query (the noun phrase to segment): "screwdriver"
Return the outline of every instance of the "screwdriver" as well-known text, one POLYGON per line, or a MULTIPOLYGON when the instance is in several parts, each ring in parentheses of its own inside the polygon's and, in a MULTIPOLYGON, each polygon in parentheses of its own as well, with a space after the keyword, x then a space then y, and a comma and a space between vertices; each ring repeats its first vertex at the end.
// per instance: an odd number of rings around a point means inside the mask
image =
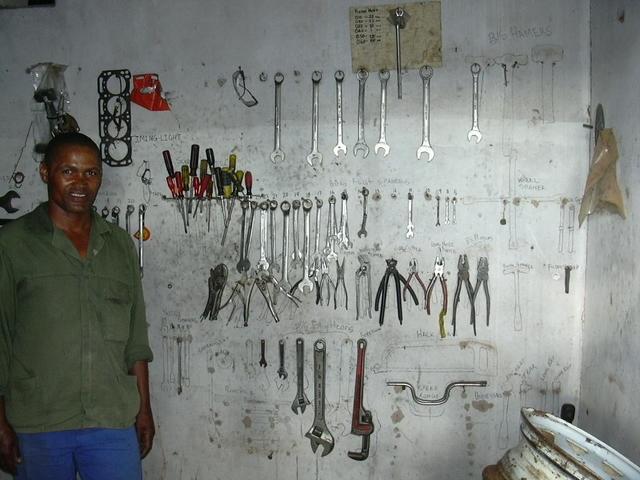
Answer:
POLYGON ((173 199, 178 199, 178 208, 182 217, 185 231, 187 234, 187 225, 183 201, 181 198, 182 190, 179 186, 179 180, 176 175, 169 150, 166 150, 162 152, 168 176, 165 177, 173 199))
POLYGON ((194 211, 193 217, 195 218, 198 208, 202 206, 202 202, 211 182, 211 175, 207 173, 207 167, 208 165, 206 160, 201 160, 200 165, 200 178, 196 177, 193 182, 197 182, 197 187, 194 187, 195 193, 196 193, 197 201, 194 211))
POLYGON ((191 179, 190 186, 189 193, 190 191, 188 206, 188 213, 191 213, 195 192, 194 179, 197 178, 198 163, 199 157, 199 145, 193 143, 191 147, 190 164, 189 162, 190 172, 189 172, 191 179))
POLYGON ((221 245, 224 245, 230 222, 234 204, 234 199, 233 195, 234 187, 234 175, 227 170, 229 169, 222 169, 222 189, 223 215, 224 213, 224 205, 227 204, 227 209, 223 234, 221 242, 221 245))
POLYGON ((187 202, 187 208, 186 213, 187 225, 189 225, 189 218, 188 214, 191 210, 191 204, 189 196, 190 186, 191 188, 190 174, 189 165, 182 165, 181 170, 182 185, 183 195, 186 194, 187 202))
POLYGON ((207 186, 206 192, 208 201, 207 204, 207 231, 210 232, 211 220, 211 205, 213 193, 214 186, 214 182, 211 180, 211 176, 210 175, 210 180, 207 186))
POLYGON ((253 180, 251 171, 246 171, 244 175, 244 179, 246 192, 246 196, 248 197, 252 197, 252 192, 253 180))

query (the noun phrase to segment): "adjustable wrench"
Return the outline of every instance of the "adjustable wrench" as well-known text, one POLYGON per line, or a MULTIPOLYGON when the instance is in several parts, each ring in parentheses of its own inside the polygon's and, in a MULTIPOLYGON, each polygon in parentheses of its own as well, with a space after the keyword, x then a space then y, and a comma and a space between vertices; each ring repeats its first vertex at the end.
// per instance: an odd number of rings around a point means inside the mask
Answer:
POLYGON ((312 293, 315 284, 309 279, 309 260, 310 238, 310 220, 309 215, 313 205, 310 199, 303 199, 302 204, 304 216, 304 231, 303 254, 303 275, 301 279, 297 284, 298 290, 304 294, 312 293))
POLYGON ((266 257, 267 235, 267 212, 269 208, 269 201, 262 201, 259 206, 261 211, 260 214, 260 257, 258 262, 256 266, 256 271, 262 271, 267 272, 269 269, 269 263, 266 257))
POLYGON ((266 343, 265 339, 261 339, 261 357, 259 363, 259 364, 262 368, 266 368, 267 367, 266 354, 266 343))
POLYGON ((480 142, 482 138, 481 132, 479 131, 478 122, 479 94, 479 73, 481 70, 481 66, 477 63, 473 63, 470 68, 472 75, 473 84, 472 105, 472 127, 468 134, 468 141, 471 141, 472 137, 476 139, 476 144, 480 142))
POLYGON ((419 160, 424 152, 427 154, 427 161, 432 161, 434 157, 434 151, 430 144, 430 80, 433 75, 433 67, 426 65, 420 68, 419 73, 422 80, 423 88, 423 126, 422 130, 423 134, 423 140, 421 145, 417 151, 417 159, 419 160))
POLYGON ((280 207, 283 214, 283 227, 282 250, 282 267, 281 278, 279 282, 282 288, 287 292, 291 290, 291 286, 288 275, 289 267, 289 218, 291 206, 290 202, 285 200, 281 203, 280 207))
POLYGON ((345 189, 341 195, 341 225, 340 230, 337 236, 341 246, 344 249, 350 249, 353 245, 349 238, 348 217, 348 210, 347 205, 348 195, 345 189))
POLYGON ((367 188, 364 186, 361 192, 363 197, 363 215, 361 227, 357 234, 359 238, 366 237, 367 235, 366 225, 368 213, 367 212, 367 204, 369 192, 367 188))
POLYGON ((370 441, 370 436, 374 430, 371 412, 365 409, 363 405, 364 374, 365 368, 365 358, 367 342, 362 338, 357 341, 357 359, 355 385, 352 419, 351 433, 355 435, 362 436, 362 451, 349 451, 348 456, 355 460, 361 461, 368 458, 370 441))
POLYGON ((318 133, 319 101, 319 84, 323 74, 317 70, 312 73, 312 142, 311 151, 306 158, 307 162, 310 166, 314 166, 314 164, 322 165, 323 156, 318 150, 318 133))
POLYGON ((245 237, 245 233, 246 213, 249 207, 249 201, 244 198, 241 202, 242 215, 241 216, 241 230, 240 253, 240 258, 236 266, 239 273, 243 273, 245 265, 244 259, 245 237))
POLYGON ((345 155, 347 154, 347 150, 346 146, 343 142, 343 126, 342 103, 342 84, 344 77, 344 73, 341 69, 335 72, 334 77, 336 81, 336 110, 337 138, 337 142, 333 150, 334 155, 338 158, 341 151, 345 155))
POLYGON ((413 222, 413 199, 414 197, 412 192, 408 192, 408 222, 407 227, 406 238, 410 239, 414 237, 414 232, 415 228, 413 222))
POLYGON ((384 157, 388 156, 390 148, 386 141, 386 106, 387 84, 390 77, 389 70, 383 69, 379 71, 379 76, 381 87, 380 114, 379 123, 380 121, 380 134, 379 139, 374 148, 376 155, 381 148, 384 152, 383 155, 384 157))
POLYGON ((281 85, 284 79, 284 75, 280 72, 278 72, 274 75, 275 93, 275 101, 274 124, 274 149, 270 156, 272 162, 274 163, 284 161, 285 157, 285 153, 281 148, 281 85))
POLYGON ((297 268, 302 262, 302 253, 299 248, 299 210, 301 206, 301 201, 296 199, 292 202, 293 214, 293 251, 291 255, 292 260, 291 264, 292 268, 297 268))
POLYGON ((280 379, 285 380, 288 375, 285 368, 285 349, 284 351, 285 343, 283 338, 279 342, 279 368, 277 372, 280 379))
POLYGON ((296 355, 297 377, 297 393, 291 405, 292 411, 296 414, 300 413, 302 414, 310 403, 304 391, 304 340, 301 338, 297 338, 296 343, 296 355))
POLYGON ((280 271, 280 266, 276 262, 276 256, 275 252, 276 248, 276 216, 275 214, 279 203, 275 200, 270 200, 269 203, 270 214, 269 223, 270 249, 270 256, 269 260, 271 271, 280 271))
POLYGON ((335 251, 335 243, 337 238, 336 227, 335 207, 336 199, 335 195, 331 195, 329 198, 329 206, 327 228, 326 244, 323 252, 327 261, 336 260, 338 257, 335 251))
POLYGON ((322 457, 327 455, 334 449, 334 439, 326 424, 325 417, 325 375, 326 345, 324 340, 320 339, 314 343, 314 421, 310 429, 305 435, 310 440, 312 451, 315 453, 320 444, 323 448, 322 457))
POLYGON ((359 82, 358 105, 358 139, 353 150, 354 156, 357 156, 361 150, 364 159, 369 153, 369 148, 365 140, 365 112, 364 108, 365 96, 365 86, 368 75, 368 71, 365 69, 360 69, 357 74, 357 77, 359 82))

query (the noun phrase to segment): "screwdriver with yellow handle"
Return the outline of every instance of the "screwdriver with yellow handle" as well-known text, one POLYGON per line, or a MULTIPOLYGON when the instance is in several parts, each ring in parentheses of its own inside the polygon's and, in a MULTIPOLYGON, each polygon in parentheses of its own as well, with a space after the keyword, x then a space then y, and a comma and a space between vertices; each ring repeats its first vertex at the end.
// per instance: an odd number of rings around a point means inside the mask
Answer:
POLYGON ((234 195, 233 197, 234 189, 234 175, 226 168, 221 170, 222 184, 222 203, 224 222, 224 228, 221 244, 223 246, 226 239, 234 204, 234 195))

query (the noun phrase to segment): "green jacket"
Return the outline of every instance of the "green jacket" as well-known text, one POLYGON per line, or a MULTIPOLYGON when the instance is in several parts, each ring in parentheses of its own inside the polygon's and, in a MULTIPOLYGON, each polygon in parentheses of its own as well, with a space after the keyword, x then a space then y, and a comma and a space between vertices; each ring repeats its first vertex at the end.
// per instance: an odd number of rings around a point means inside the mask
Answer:
POLYGON ((81 258, 73 244, 60 229, 54 228, 45 203, 29 213, 0 229, 0 395, 4 396, 8 420, 17 432, 42 432, 94 427, 119 428, 132 426, 139 408, 139 397, 135 376, 128 375, 129 368, 138 360, 152 361, 153 356, 149 347, 142 289, 133 242, 125 231, 93 214, 91 235, 87 257, 81 258))

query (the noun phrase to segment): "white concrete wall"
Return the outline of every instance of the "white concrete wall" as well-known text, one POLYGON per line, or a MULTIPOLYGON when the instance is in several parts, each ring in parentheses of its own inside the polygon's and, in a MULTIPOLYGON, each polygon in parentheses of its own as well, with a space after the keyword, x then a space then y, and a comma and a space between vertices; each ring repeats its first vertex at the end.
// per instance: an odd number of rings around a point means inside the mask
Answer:
MULTIPOLYGON (((335 140, 334 70, 345 69, 345 136, 350 149, 355 143, 357 83, 350 69, 348 7, 360 2, 239 1, 235 2, 88 2, 60 0, 54 9, 0 11, 0 109, 1 193, 9 188, 9 176, 29 126, 31 86, 24 68, 39 61, 66 63, 72 110, 84 131, 97 138, 96 77, 104 69, 129 68, 133 73, 158 72, 172 104, 172 113, 151 113, 134 106, 134 167, 107 170, 98 208, 147 201, 152 238, 146 245, 145 285, 152 343, 158 359, 150 367, 158 433, 154 450, 144 463, 148 479, 249 478, 260 473, 266 478, 444 478, 475 477, 518 441, 519 409, 523 404, 557 412, 562 402, 578 403, 581 356, 581 322, 584 293, 585 230, 577 230, 569 253, 568 209, 582 193, 588 156, 587 108, 589 100, 589 9, 583 1, 446 1, 442 3, 443 65, 431 81, 433 163, 414 160, 421 135, 421 87, 416 70, 405 73, 403 101, 395 99, 395 75, 389 83, 388 139, 392 150, 389 158, 353 158, 335 162, 330 153, 335 140), (238 206, 225 249, 220 247, 219 209, 212 234, 207 234, 202 217, 185 237, 176 208, 160 198, 167 193, 161 151, 170 148, 177 163, 183 163, 193 142, 213 147, 220 162, 232 151, 238 154, 240 167, 252 170, 257 181, 255 191, 279 198, 320 195, 325 201, 331 192, 349 191, 352 235, 358 230, 361 212, 359 190, 364 185, 383 196, 379 202, 370 201, 369 234, 346 253, 350 311, 316 307, 310 295, 297 313, 284 313, 281 324, 272 324, 256 294, 249 327, 241 329, 239 320, 200 323, 209 268, 222 261, 229 264, 233 282, 239 241, 238 206), (429 278, 439 245, 445 254, 451 301, 455 287, 457 254, 469 254, 473 283, 478 256, 490 257, 491 326, 484 325, 484 303, 479 299, 478 337, 467 326, 468 306, 464 296, 459 309, 459 336, 439 339, 436 318, 414 308, 407 312, 404 326, 397 325, 391 299, 385 325, 379 330, 377 320, 354 321, 356 254, 364 250, 372 256, 374 292, 384 270, 384 258, 395 256, 403 273, 412 257, 417 256, 423 278, 429 278), (337 446, 328 458, 314 457, 304 433, 312 424, 312 408, 302 416, 291 415, 290 404, 295 394, 294 340, 305 337, 307 392, 311 398, 312 341, 323 336, 328 341, 327 419, 337 446), (360 438, 350 435, 356 341, 364 335, 369 343, 364 401, 374 414, 376 429, 370 459, 360 464, 347 458, 346 451, 360 447, 360 438), (482 75, 480 124, 484 137, 478 146, 467 141, 471 106, 469 57, 496 58, 506 54, 527 55, 528 63, 515 70, 505 89, 500 65, 485 68, 482 75), (439 397, 446 382, 463 379, 487 379, 489 388, 454 392, 446 406, 422 409, 384 384, 386 380, 406 380, 417 385, 422 396, 439 397), (325 156, 325 167, 314 173, 304 164, 310 138, 311 71, 323 70, 320 97, 320 147, 325 156), (190 383, 179 396, 162 358, 180 331, 193 337, 189 359, 190 383), (274 167, 267 158, 272 149, 273 75, 278 69, 286 74, 283 95, 285 165, 274 167), (435 228, 435 201, 423 198, 426 188, 458 194, 457 224, 435 228), (240 64, 260 105, 249 110, 237 102, 229 78, 240 64), (550 70, 531 60, 531 48, 547 44, 562 46, 565 56, 550 70), (289 386, 277 380, 277 340, 286 337, 289 386), (406 194, 415 191, 416 239, 406 240, 406 194), (515 307, 514 276, 503 271, 514 263, 527 272, 519 276, 520 317, 515 307), (267 338, 269 367, 264 371, 257 365, 260 339, 267 338), (137 175, 146 160, 154 177, 148 192, 137 175), (564 265, 574 265, 569 296, 564 293, 564 265), (566 201, 562 249, 557 248, 562 200, 566 201), (553 111, 543 111, 542 92, 554 100, 553 111), (249 340, 254 347, 253 359, 246 358, 249 340), (265 84, 257 79, 262 70, 270 77, 265 84), (504 211, 508 225, 499 225, 504 211)), ((28 149, 19 167, 28 175, 22 190, 24 211, 46 196, 28 149)), ((366 124, 369 147, 376 143, 379 81, 373 73, 367 84, 366 124)), ((257 233, 251 253, 257 259, 257 233)))
POLYGON ((592 53, 592 103, 594 115, 597 103, 603 104, 607 127, 614 128, 619 150, 618 179, 624 197, 627 219, 607 214, 593 216, 588 222, 587 269, 582 368, 580 422, 583 427, 634 461, 640 464, 640 420, 637 414, 637 399, 640 394, 640 371, 637 360, 637 353, 640 348, 640 327, 638 323, 638 293, 640 286, 637 257, 640 228, 637 213, 640 200, 634 191, 639 182, 637 121, 640 102, 634 93, 640 73, 638 47, 640 43, 638 28, 640 24, 640 5, 632 1, 613 2, 591 1, 592 53))

